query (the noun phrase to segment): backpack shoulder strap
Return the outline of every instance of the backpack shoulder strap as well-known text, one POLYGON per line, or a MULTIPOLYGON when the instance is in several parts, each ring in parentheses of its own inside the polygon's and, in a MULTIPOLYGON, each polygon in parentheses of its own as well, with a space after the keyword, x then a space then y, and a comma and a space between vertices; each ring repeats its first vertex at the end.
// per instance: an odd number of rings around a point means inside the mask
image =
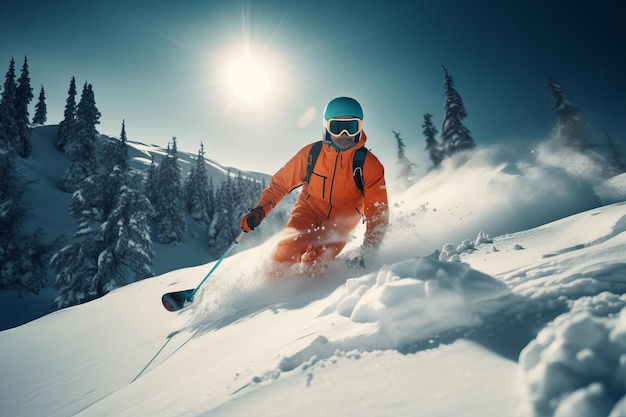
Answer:
POLYGON ((363 146, 355 151, 353 161, 353 173, 354 179, 358 189, 364 194, 363 166, 367 153, 368 149, 363 146))
POLYGON ((303 182, 309 183, 313 170, 322 147, 322 141, 318 141, 313 144, 309 151, 306 168, 306 177, 303 182))
MULTIPOLYGON (((363 146, 355 151, 353 159, 353 175, 357 187, 363 195, 364 193, 363 166, 368 150, 367 148, 363 146)), ((303 182, 308 183, 321 150, 322 145, 322 141, 318 141, 313 144, 309 151, 306 168, 306 177, 303 182)))

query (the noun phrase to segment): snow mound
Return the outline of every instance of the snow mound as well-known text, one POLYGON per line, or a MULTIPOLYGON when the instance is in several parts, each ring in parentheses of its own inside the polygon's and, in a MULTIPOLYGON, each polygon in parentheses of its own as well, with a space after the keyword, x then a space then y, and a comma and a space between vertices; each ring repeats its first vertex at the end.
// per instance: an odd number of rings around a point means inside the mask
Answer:
POLYGON ((540 331, 536 338, 520 354, 520 382, 527 399, 528 409, 524 411, 524 415, 536 417, 616 417, 626 415, 626 321, 626 296, 605 292, 592 297, 577 300, 569 313, 561 315, 550 325, 540 331))
MULTIPOLYGON (((243 388, 275 381, 285 373, 310 373, 312 368, 329 366, 343 358, 355 359, 382 351, 403 351, 423 342, 428 342, 442 334, 480 326, 491 316, 510 303, 510 291, 506 285, 489 275, 479 272, 460 262, 441 262, 431 257, 412 259, 390 265, 386 265, 376 272, 348 280, 329 295, 316 301, 314 309, 321 311, 308 321, 309 329, 319 329, 297 339, 279 358, 276 366, 255 375, 243 388)), ((292 314, 302 314, 295 309, 292 314)))
POLYGON ((441 262, 431 258, 417 258, 382 267, 379 271, 357 278, 350 279, 330 297, 321 315, 334 313, 349 319, 353 326, 361 329, 342 341, 344 351, 353 348, 384 349, 399 348, 421 340, 425 340, 447 331, 480 325, 484 317, 498 310, 502 298, 510 294, 506 285, 490 276, 474 270, 462 263, 441 262))

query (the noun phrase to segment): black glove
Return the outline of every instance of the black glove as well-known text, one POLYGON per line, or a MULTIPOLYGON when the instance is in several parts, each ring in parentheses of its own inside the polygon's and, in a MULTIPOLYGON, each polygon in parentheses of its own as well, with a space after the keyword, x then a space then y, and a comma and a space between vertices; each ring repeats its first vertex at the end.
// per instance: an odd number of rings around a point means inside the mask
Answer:
POLYGON ((348 267, 352 269, 365 269, 366 267, 366 262, 362 254, 359 254, 359 255, 352 258, 348 259, 348 267))
POLYGON ((348 259, 347 263, 349 268, 354 269, 365 269, 372 258, 376 253, 376 249, 370 245, 364 244, 359 250, 357 255, 353 257, 348 259))
POLYGON ((240 226, 243 231, 247 233, 250 232, 260 225, 261 222, 265 216, 265 212, 261 206, 258 206, 250 210, 249 213, 243 216, 240 222, 240 226))

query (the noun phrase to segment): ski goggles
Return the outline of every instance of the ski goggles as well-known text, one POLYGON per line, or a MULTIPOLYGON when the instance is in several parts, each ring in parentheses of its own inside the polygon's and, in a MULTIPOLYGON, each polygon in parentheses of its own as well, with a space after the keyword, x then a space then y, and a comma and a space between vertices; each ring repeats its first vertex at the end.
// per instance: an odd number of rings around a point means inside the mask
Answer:
POLYGON ((335 136, 339 136, 344 133, 351 137, 358 135, 362 129, 362 120, 358 118, 331 118, 325 121, 325 127, 327 131, 331 134, 335 136))

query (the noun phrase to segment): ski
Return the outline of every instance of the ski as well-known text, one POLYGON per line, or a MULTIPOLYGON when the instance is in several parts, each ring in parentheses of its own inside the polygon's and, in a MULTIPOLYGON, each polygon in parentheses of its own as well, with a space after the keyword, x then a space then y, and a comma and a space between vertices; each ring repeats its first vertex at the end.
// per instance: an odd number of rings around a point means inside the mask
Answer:
POLYGON ((194 289, 189 289, 185 290, 167 293, 162 296, 162 303, 165 308, 169 311, 174 312, 182 309, 187 306, 191 304, 191 297, 194 292, 194 289))

